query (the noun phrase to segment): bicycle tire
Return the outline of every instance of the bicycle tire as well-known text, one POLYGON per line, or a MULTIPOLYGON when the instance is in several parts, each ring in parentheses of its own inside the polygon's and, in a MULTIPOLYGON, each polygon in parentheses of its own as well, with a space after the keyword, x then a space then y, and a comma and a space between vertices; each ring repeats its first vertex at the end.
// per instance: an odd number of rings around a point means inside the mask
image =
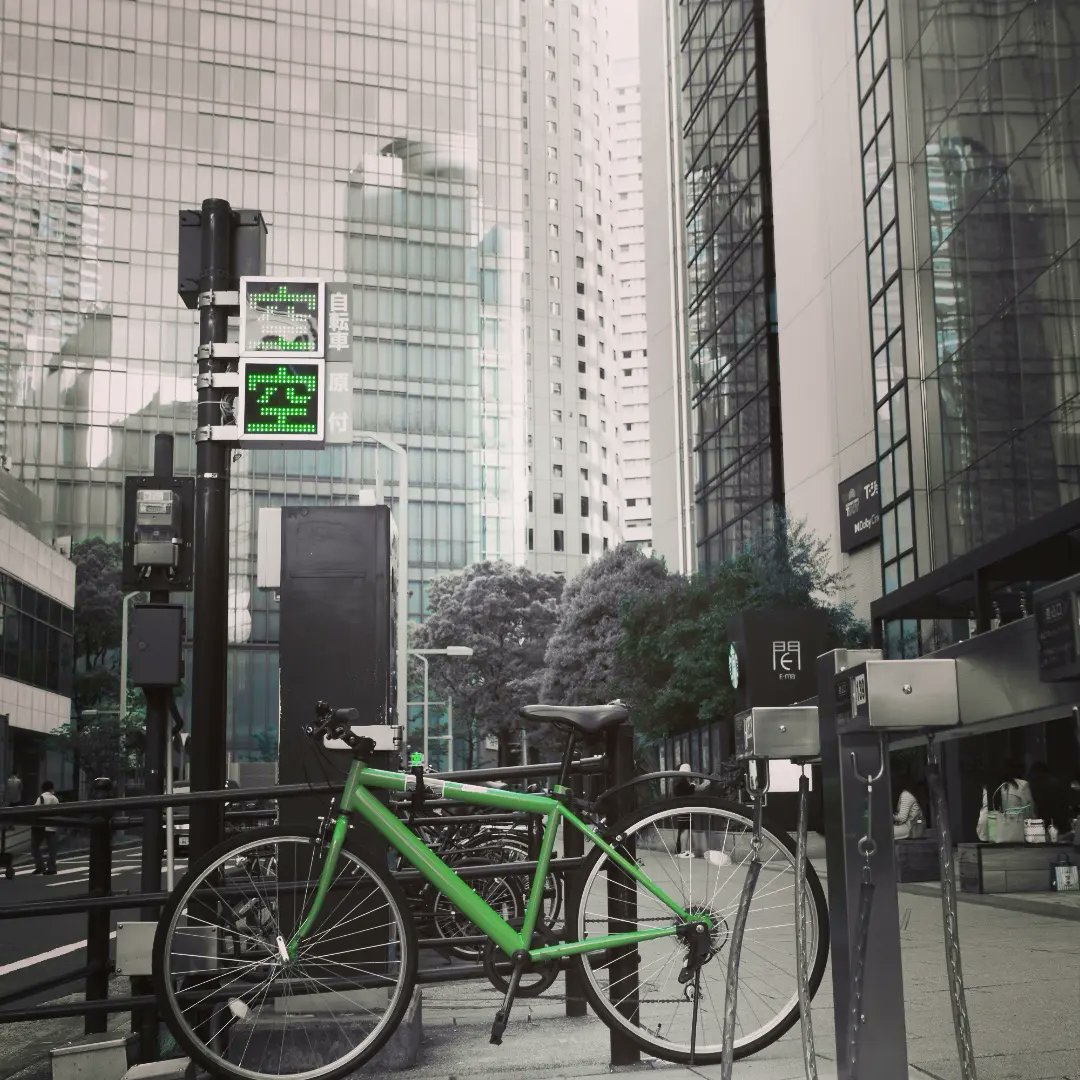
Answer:
MULTIPOLYGON (((683 798, 664 800, 633 811, 614 823, 609 830, 623 846, 631 837, 640 838, 644 850, 656 855, 638 853, 637 860, 644 865, 654 858, 659 862, 669 855, 673 864, 676 856, 668 850, 663 852, 648 844, 656 844, 643 830, 653 828, 663 841, 663 828, 673 833, 683 818, 693 823, 693 815, 698 814, 702 820, 718 824, 722 821, 738 823, 740 830, 733 839, 732 852, 739 843, 749 856, 749 835, 753 823, 747 807, 717 799, 700 796, 688 796, 683 798), (670 821, 668 825, 656 825, 657 821, 670 821)), ((689 1063, 691 1055, 687 1042, 669 1042, 655 1032, 644 1030, 649 1022, 643 1011, 639 995, 635 997, 636 1019, 627 1017, 616 1007, 602 985, 603 974, 615 960, 614 949, 599 952, 604 961, 598 965, 590 959, 590 953, 576 957, 585 994, 595 1012, 608 1026, 621 1032, 642 1049, 653 1056, 684 1064, 689 1063)), ((828 921, 824 893, 813 865, 807 865, 808 922, 813 926, 814 942, 810 964, 809 985, 812 998, 820 985, 828 959, 828 921)), ((587 923, 604 921, 604 911, 592 889, 610 859, 600 848, 593 848, 582 871, 583 888, 579 899, 568 913, 568 934, 580 940, 588 935, 587 923)), ((749 1056, 780 1038, 799 1018, 797 987, 792 966, 789 996, 786 986, 771 992, 784 995, 779 1011, 762 1029, 741 1040, 737 1037, 734 1052, 735 1059, 749 1056)), ((716 883, 709 900, 709 914, 717 914, 729 933, 728 919, 742 883, 733 881, 746 859, 740 854, 741 863, 737 866, 733 856, 726 862, 705 860, 704 893, 709 893, 709 865, 717 866, 716 883), (713 901, 720 889, 721 866, 730 866, 733 870, 726 876, 723 904, 713 901), (726 890, 727 881, 740 887, 726 890)), ((650 986, 650 978, 676 974, 679 964, 675 938, 662 938, 633 948, 641 978, 626 985, 639 988, 642 978, 650 986), (658 971, 652 957, 645 959, 641 953, 662 942, 674 943, 667 948, 675 957, 676 967, 670 969, 668 960, 658 971)), ((772 870, 778 875, 788 872, 782 861, 785 856, 790 863, 791 884, 793 889, 795 862, 795 844, 783 829, 765 817, 762 827, 763 845, 769 845, 767 868, 778 852, 783 854, 772 870)), ((694 1061, 699 1064, 719 1063, 722 1057, 722 1023, 719 1045, 695 1046, 694 1061)), ((754 897, 772 901, 776 895, 775 885, 768 884, 769 874, 763 869, 763 878, 754 897)), ((725 939, 712 955, 722 957, 721 966, 711 972, 714 982, 727 971, 725 939)), ((740 1007, 751 1008, 754 998, 746 993, 741 975, 739 985, 740 1007)), ((646 898, 658 912, 652 922, 674 917, 646 894, 646 898)), ((794 964, 794 909, 792 900, 791 945, 789 956, 794 964)), ((719 1004, 711 994, 711 989, 706 987, 713 1010, 720 1013, 719 1004)), ((776 966, 771 955, 767 958, 771 966, 769 977, 775 979, 776 966)), ((661 997, 658 990, 656 1002, 669 1006, 673 999, 661 997)), ((784 907, 783 903, 769 902, 769 909, 774 910, 784 907)), ((716 960, 711 958, 702 970, 706 971, 716 960)), ((762 939, 762 947, 776 951, 762 939)), ((775 929, 767 924, 758 931, 775 929)), ((693 893, 692 869, 689 890, 693 893)), ((661 884, 653 872, 649 877, 661 884)), ((775 953, 778 958, 784 954, 781 949, 775 953)), ((714 832, 707 832, 711 843, 714 832)), ((723 840, 718 851, 725 851, 723 840)), ((674 1025, 673 1016, 666 1023, 674 1025)), ((698 862, 692 856, 688 863, 698 862)), ((744 943, 744 958, 748 948, 744 943)))
MULTIPOLYGON (((206 903, 206 898, 194 900, 199 882, 212 882, 206 887, 221 898, 233 921, 244 904, 230 905, 228 898, 229 888, 222 883, 222 892, 217 892, 210 876, 217 867, 227 867, 230 856, 234 858, 274 842, 297 842, 302 845, 316 845, 320 836, 316 830, 283 826, 272 826, 247 832, 225 840, 192 865, 168 898, 162 910, 155 935, 152 966, 155 991, 163 1017, 176 1040, 192 1059, 214 1076, 242 1080, 332 1080, 349 1075, 378 1052, 396 1029, 409 1005, 416 979, 418 949, 415 928, 404 894, 389 873, 347 841, 338 866, 358 867, 376 884, 370 896, 380 889, 385 903, 376 910, 388 909, 392 920, 387 925, 387 957, 396 952, 400 957, 399 974, 387 1009, 371 1036, 364 1039, 362 1046, 355 1048, 337 1061, 305 1068, 295 1072, 268 1072, 228 1061, 212 1050, 198 1036, 178 1005, 175 980, 180 981, 185 973, 172 965, 174 935, 187 904, 206 903), (396 928, 397 934, 391 938, 391 928, 396 928)), ((266 942, 259 940, 260 928, 247 925, 245 913, 242 931, 239 923, 219 934, 216 924, 209 924, 214 936, 213 960, 223 957, 238 965, 225 971, 230 974, 242 965, 225 950, 230 934, 239 944, 236 950, 251 949, 253 943, 269 947, 266 942)), ((365 897, 338 922, 331 921, 337 909, 326 910, 314 929, 324 935, 332 929, 338 929, 347 921, 355 922, 364 917, 351 914, 368 903, 365 897)), ((327 998, 326 984, 301 974, 297 979, 302 985, 311 984, 306 999, 327 998)), ((279 1067, 284 1056, 285 1034, 290 1015, 288 1006, 292 998, 291 989, 285 988, 285 1017, 282 1021, 282 1049, 278 1054, 279 1067)), ((259 875, 259 868, 253 856, 243 868, 254 891, 258 891, 251 877, 251 868, 259 875)), ((265 990, 251 1028, 262 1022, 262 1009, 268 998, 265 990)), ((366 932, 362 926, 346 932, 344 941, 355 935, 382 929, 381 924, 366 932)), ((315 957, 317 963, 334 963, 341 967, 362 969, 339 960, 320 961, 315 957)), ((335 944, 329 956, 347 956, 350 950, 338 951, 342 946, 335 944)), ((306 1010, 313 1015, 328 1012, 324 1004, 306 1010)), ((302 913, 307 904, 307 886, 305 882, 305 898, 293 911, 302 913)), ((281 939, 287 928, 276 920, 273 925, 281 939)), ((390 961, 365 959, 364 964, 376 966, 390 961)), ((245 1007, 242 1022, 250 1011, 241 993, 240 998, 245 1007)), ((361 952, 373 948, 367 944, 350 951, 361 952)), ((309 872, 313 866, 316 848, 312 846, 309 872)), ((353 1012, 357 1012, 357 1003, 346 999, 353 1012)), ((343 997, 341 989, 330 986, 330 991, 343 997)), ((227 1017, 220 1026, 223 1030, 231 1022, 227 1017)), ((374 1011, 365 1004, 358 1007, 368 1012, 374 1011)), ((274 1003, 270 1018, 279 1013, 274 1003)), ((280 914, 280 880, 277 900, 280 914)), ((375 977, 389 980, 389 976, 375 974, 375 977)), ((307 1040, 315 1053, 310 1035, 307 1040)), ((299 1009, 295 1015, 298 1019, 303 1011, 299 1009)), ((337 1014, 329 1010, 330 1015, 336 1019, 337 1014)), ((258 964, 270 963, 263 958, 258 964)), ((281 861, 279 844, 277 859, 281 861)), ((221 990, 211 992, 221 996, 221 990)))

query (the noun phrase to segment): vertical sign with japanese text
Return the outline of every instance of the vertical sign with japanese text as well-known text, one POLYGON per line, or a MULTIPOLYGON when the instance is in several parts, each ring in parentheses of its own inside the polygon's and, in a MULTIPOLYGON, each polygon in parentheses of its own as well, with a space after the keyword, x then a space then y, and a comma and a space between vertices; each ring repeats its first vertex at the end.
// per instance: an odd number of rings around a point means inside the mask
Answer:
POLYGON ((353 381, 351 287, 348 283, 328 283, 326 287, 327 328, 326 337, 326 362, 325 443, 351 444, 353 440, 353 381))

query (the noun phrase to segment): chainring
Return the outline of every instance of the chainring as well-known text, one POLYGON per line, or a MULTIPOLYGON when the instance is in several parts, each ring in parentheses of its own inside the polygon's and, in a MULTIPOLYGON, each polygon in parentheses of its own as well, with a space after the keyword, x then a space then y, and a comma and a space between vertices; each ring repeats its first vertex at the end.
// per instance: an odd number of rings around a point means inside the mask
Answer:
MULTIPOLYGON (((517 996, 523 998, 532 998, 540 996, 553 984, 560 971, 560 963, 554 960, 527 967, 518 985, 517 996)), ((500 992, 505 994, 509 986, 508 977, 496 969, 496 964, 505 961, 506 957, 493 941, 489 941, 484 948, 482 961, 485 972, 492 986, 500 992)), ((533 940, 542 939, 543 945, 552 945, 557 943, 559 939, 553 931, 545 925, 539 923, 534 930, 533 940)))

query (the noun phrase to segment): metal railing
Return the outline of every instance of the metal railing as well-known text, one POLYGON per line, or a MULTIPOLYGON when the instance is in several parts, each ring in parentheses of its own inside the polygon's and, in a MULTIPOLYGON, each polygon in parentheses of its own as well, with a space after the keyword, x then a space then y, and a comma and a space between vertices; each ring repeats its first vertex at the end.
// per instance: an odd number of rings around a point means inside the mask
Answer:
MULTIPOLYGON (((166 891, 112 891, 114 832, 141 824, 140 811, 158 815, 164 808, 267 799, 278 800, 317 794, 340 797, 344 783, 304 784, 139 796, 120 799, 101 798, 54 805, 0 809, 0 829, 16 824, 61 826, 88 832, 89 843, 87 894, 77 897, 0 905, 0 920, 86 915, 86 965, 49 977, 0 996, 0 1025, 31 1020, 83 1017, 85 1034, 106 1032, 108 1015, 130 1011, 144 1061, 157 1049, 159 1019, 154 995, 146 979, 133 976, 132 993, 110 997, 110 978, 114 970, 110 957, 112 915, 117 911, 158 912, 170 896, 166 891), (19 1001, 83 981, 85 999, 26 1005, 19 1001)), ((578 797, 596 797, 600 790, 630 779, 633 774, 633 732, 625 728, 610 732, 606 753, 574 761, 571 784, 578 797)), ((514 782, 556 776, 562 765, 558 762, 435 773, 435 779, 514 782)), ((584 862, 584 837, 571 828, 565 834, 565 857, 552 860, 550 870, 562 877, 565 909, 572 911, 580 897, 580 869, 584 862)), ((486 813, 425 814, 413 823, 431 828, 448 828, 519 821, 523 815, 486 813)), ((446 966, 424 965, 417 973, 417 983, 424 984, 488 977, 484 963, 458 962, 446 966)), ((534 859, 460 867, 457 872, 464 879, 532 875, 538 863, 534 859)), ((566 1015, 585 1016, 586 1000, 576 965, 566 964, 566 1015)), ((611 1064, 625 1064, 639 1060, 637 1049, 622 1033, 611 1031, 611 1064)), ((453 945, 484 945, 488 939, 478 934, 452 938, 420 938, 421 949, 444 950, 453 945)), ((266 820, 277 812, 268 810, 226 811, 226 821, 266 820)), ((408 868, 393 875, 405 885, 422 881, 419 872, 408 868)), ((427 805, 436 809, 443 800, 430 800, 427 805)), ((530 845, 530 856, 536 855, 538 842, 530 845)))

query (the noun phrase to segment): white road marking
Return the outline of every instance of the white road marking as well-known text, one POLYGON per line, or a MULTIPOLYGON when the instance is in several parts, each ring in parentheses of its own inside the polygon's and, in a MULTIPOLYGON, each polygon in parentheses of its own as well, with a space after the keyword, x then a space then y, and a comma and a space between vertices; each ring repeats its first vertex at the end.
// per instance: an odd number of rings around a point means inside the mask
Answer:
MULTIPOLYGON (((88 941, 84 940, 57 947, 49 951, 19 960, 0 967, 0 977, 19 971, 80 950, 86 947, 88 941)), ((114 931, 109 934, 110 940, 115 939, 117 933, 114 931)))

